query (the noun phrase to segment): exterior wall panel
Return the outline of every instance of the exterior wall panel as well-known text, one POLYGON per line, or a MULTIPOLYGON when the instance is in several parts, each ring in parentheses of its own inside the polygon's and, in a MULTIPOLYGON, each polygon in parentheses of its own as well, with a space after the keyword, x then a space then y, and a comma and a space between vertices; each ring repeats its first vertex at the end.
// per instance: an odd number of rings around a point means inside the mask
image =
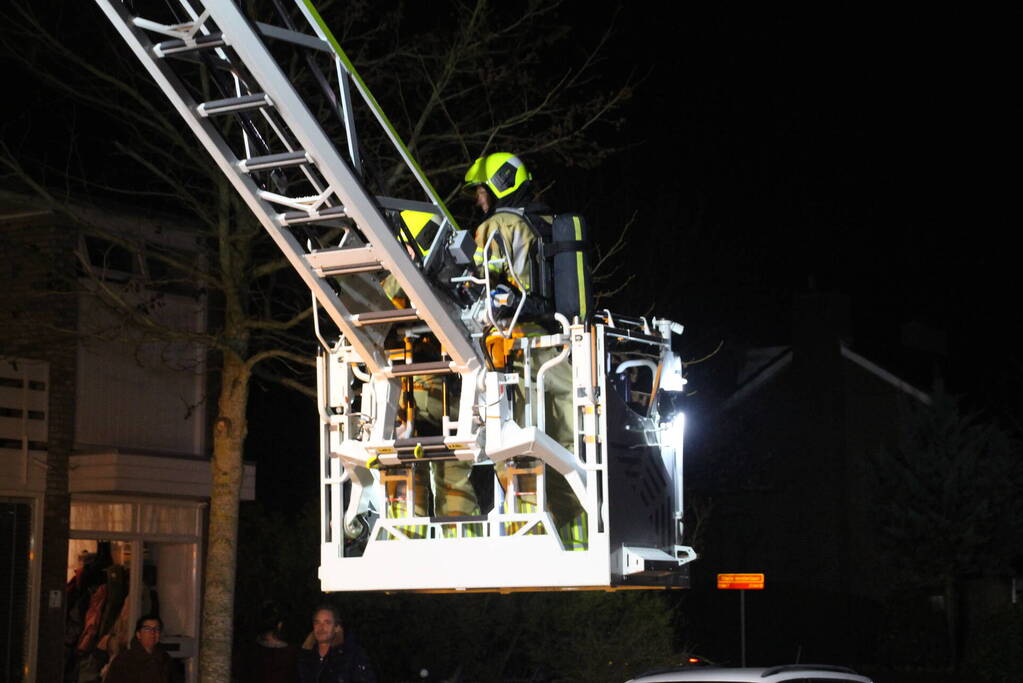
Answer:
MULTIPOLYGON (((203 454, 205 371, 203 350, 195 345, 160 342, 141 344, 118 326, 111 313, 90 296, 82 294, 80 307, 95 332, 85 335, 78 350, 76 445, 80 451, 111 447, 197 456, 203 454)), ((159 318, 168 324, 195 331, 201 320, 200 311, 195 300, 167 295, 159 318)))

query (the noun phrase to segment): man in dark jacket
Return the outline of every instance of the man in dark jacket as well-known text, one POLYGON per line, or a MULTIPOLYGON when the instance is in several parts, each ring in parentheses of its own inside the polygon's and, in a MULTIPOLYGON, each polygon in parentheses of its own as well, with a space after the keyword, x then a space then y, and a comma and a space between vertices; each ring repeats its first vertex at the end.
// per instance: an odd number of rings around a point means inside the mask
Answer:
POLYGON ((339 611, 333 605, 320 605, 313 613, 313 632, 303 645, 303 649, 299 656, 298 668, 300 683, 375 683, 376 679, 365 653, 355 642, 345 642, 339 611))
POLYGON ((162 629, 162 621, 157 616, 144 616, 138 620, 134 637, 128 650, 117 656, 110 665, 105 683, 171 683, 171 660, 168 654, 158 646, 162 629))

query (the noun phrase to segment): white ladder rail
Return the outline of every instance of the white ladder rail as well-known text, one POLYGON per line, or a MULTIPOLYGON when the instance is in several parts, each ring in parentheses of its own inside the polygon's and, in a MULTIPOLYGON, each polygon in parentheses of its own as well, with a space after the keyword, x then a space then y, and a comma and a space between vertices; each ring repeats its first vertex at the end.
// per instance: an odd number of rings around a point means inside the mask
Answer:
POLYGON ((262 87, 273 99, 276 107, 304 149, 317 156, 317 168, 340 198, 347 214, 354 219, 376 248, 382 264, 395 278, 457 366, 467 371, 480 365, 479 349, 471 342, 467 331, 450 306, 442 302, 419 270, 413 266, 404 248, 394 237, 374 198, 365 191, 361 182, 335 151, 333 144, 311 114, 261 40, 250 30, 248 20, 231 0, 207 0, 207 9, 225 35, 234 36, 229 43, 262 87))
POLYGON ((236 165, 239 161, 215 127, 203 116, 198 113, 200 104, 194 101, 176 75, 163 61, 153 56, 153 44, 141 28, 137 28, 133 17, 119 0, 96 0, 97 3, 203 145, 312 292, 333 322, 344 332, 361 357, 376 371, 387 365, 385 357, 369 340, 367 336, 348 330, 350 313, 330 286, 304 263, 304 250, 291 234, 280 229, 274 217, 279 213, 270 204, 259 198, 260 188, 246 174, 238 172, 236 165))
POLYGON ((341 71, 348 75, 365 102, 401 157, 433 204, 452 226, 458 225, 416 161, 401 139, 394 127, 368 88, 328 27, 310 0, 295 0, 296 5, 303 14, 318 37, 328 44, 334 55, 344 93, 348 94, 348 79, 341 79, 341 71))
MULTIPOLYGON (((409 297, 412 304, 450 356, 457 372, 464 373, 482 365, 481 350, 475 345, 452 305, 440 298, 394 236, 377 203, 342 158, 239 8, 229 0, 207 0, 201 16, 210 16, 226 41, 259 86, 271 105, 252 96, 252 102, 235 104, 220 102, 221 107, 265 108, 272 105, 328 186, 323 192, 334 196, 371 242, 382 269, 389 271, 409 297)), ((216 128, 204 119, 203 112, 170 67, 155 55, 152 42, 119 0, 95 0, 226 175, 327 312, 373 373, 386 372, 389 365, 386 354, 374 337, 352 324, 352 312, 309 263, 308 256, 296 238, 287 230, 281 212, 260 194, 266 194, 245 173, 243 161, 238 159, 216 128)))

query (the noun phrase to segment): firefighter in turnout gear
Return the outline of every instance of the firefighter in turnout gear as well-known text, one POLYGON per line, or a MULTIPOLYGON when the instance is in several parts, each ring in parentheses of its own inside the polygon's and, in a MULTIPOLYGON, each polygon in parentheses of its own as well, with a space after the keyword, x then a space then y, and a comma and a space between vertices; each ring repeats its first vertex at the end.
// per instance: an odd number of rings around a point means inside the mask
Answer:
MULTIPOLYGON (((433 500, 433 514, 444 517, 455 517, 480 514, 475 491, 470 480, 471 463, 456 461, 410 463, 411 472, 385 477, 388 516, 397 519, 407 516, 410 493, 415 517, 424 517, 430 514, 430 498, 433 500)), ((446 413, 451 420, 457 420, 457 401, 447 401, 451 393, 446 377, 435 375, 404 377, 400 411, 399 436, 406 438, 418 435, 441 434, 443 417, 446 413)), ((400 237, 413 258, 425 259, 441 224, 437 216, 426 212, 407 210, 400 214, 404 227, 400 237)), ((402 348, 393 352, 406 362, 440 359, 440 350, 433 339, 406 336, 402 341, 402 348)), ((406 308, 410 305, 407 297, 391 274, 381 283, 385 293, 397 308, 406 308)), ((419 525, 399 527, 409 537, 422 538, 427 528, 419 525)), ((472 533, 473 525, 466 525, 466 533, 472 533)))
MULTIPOLYGON (((525 217, 527 213, 545 213, 547 208, 532 202, 532 176, 521 160, 510 153, 495 153, 475 160, 465 175, 465 189, 474 194, 476 207, 483 213, 484 219, 475 231, 477 265, 490 269, 491 290, 483 295, 491 297, 494 322, 511 321, 522 302, 521 312, 511 338, 538 336, 550 333, 538 321, 553 314, 545 289, 540 253, 541 237, 525 217), (489 240, 489 253, 484 253, 489 240)), ((563 476, 548 467, 545 476, 548 507, 564 547, 569 550, 583 550, 587 546, 585 513, 563 476)), ((546 432, 568 450, 574 452, 572 385, 570 364, 567 360, 553 367, 546 375, 546 432)), ((536 477, 528 472, 539 464, 532 458, 516 459, 497 465, 497 475, 504 490, 514 492, 513 501, 505 501, 508 512, 531 512, 536 510, 536 477)), ((508 352, 504 334, 496 333, 488 336, 488 350, 495 367, 519 374, 519 391, 513 406, 513 416, 518 424, 524 425, 524 384, 522 351, 508 352)), ((530 351, 533 376, 544 362, 558 355, 560 349, 539 348, 530 351)))

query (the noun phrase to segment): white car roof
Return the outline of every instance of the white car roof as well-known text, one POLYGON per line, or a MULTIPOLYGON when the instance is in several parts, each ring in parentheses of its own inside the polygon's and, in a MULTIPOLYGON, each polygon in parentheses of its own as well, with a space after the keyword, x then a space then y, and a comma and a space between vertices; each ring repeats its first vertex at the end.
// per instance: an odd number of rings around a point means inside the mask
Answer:
POLYGON ((629 683, 782 683, 788 681, 794 682, 807 679, 845 681, 852 683, 872 683, 871 679, 840 667, 805 665, 786 665, 788 666, 743 668, 695 667, 653 672, 632 679, 629 683))

